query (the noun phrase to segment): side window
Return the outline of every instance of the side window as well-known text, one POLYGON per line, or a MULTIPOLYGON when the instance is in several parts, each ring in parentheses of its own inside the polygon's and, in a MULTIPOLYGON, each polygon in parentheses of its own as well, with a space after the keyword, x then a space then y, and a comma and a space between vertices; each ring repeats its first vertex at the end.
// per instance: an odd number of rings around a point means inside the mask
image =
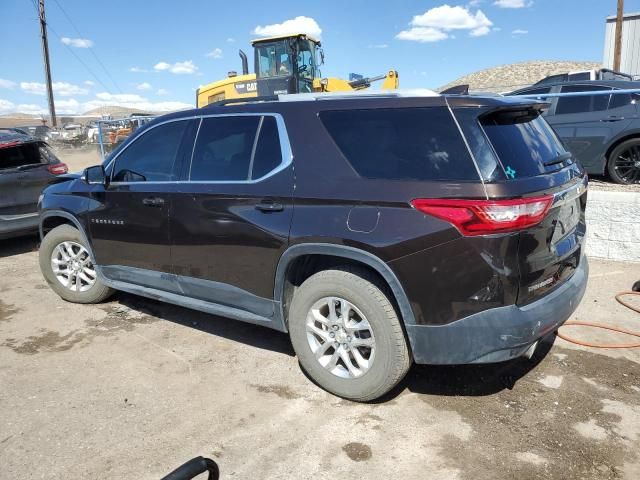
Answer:
POLYGON ((251 179, 258 179, 264 176, 268 173, 276 168, 282 161, 281 146, 278 133, 278 129, 276 119, 270 116, 265 116, 261 126, 252 167, 251 179))
POLYGON ((417 181, 442 180, 463 181, 479 181, 479 176, 462 137, 448 109, 444 107, 420 107, 418 108, 402 108, 322 111, 319 116, 324 126, 343 155, 358 175, 365 178, 376 179, 417 181))
POLYGON ((636 94, 615 93, 611 95, 608 108, 610 110, 626 107, 637 104, 640 95, 636 94))
POLYGON ((538 88, 533 88, 529 90, 521 91, 523 92, 518 93, 518 95, 541 95, 549 93, 551 87, 542 87, 538 88))
POLYGON ((161 181, 172 181, 176 179, 176 174, 174 170, 175 159, 188 122, 187 120, 181 120, 160 125, 144 133, 130 144, 116 159, 112 174, 112 181, 118 182, 161 181))
POLYGON ((236 117, 215 117, 203 119, 200 128, 194 151, 190 172, 190 181, 239 181, 248 179, 253 148, 260 118, 259 116, 238 116, 236 117))
MULTIPOLYGON (((606 110, 609 102, 609 95, 599 94, 601 95, 591 95, 585 94, 585 95, 566 97, 560 97, 556 107, 555 114, 568 114, 593 112, 606 110)), ((587 85, 568 85, 561 88, 561 93, 568 93, 612 90, 610 87, 587 85)))

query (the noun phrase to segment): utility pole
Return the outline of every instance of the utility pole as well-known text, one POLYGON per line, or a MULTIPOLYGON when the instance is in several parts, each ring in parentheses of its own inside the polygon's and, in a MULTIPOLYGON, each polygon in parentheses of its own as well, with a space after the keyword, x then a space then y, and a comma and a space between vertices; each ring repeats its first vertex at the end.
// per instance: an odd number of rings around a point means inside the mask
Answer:
POLYGON ((56 128, 57 125, 52 86, 48 44, 47 35, 47 29, 45 15, 45 9, 44 0, 38 0, 38 7, 40 27, 42 51, 44 64, 49 111, 51 119, 51 125, 56 128))
POLYGON ((616 21, 615 38, 614 53, 613 70, 620 71, 622 40, 623 17, 624 13, 624 0, 617 0, 617 14, 616 21))

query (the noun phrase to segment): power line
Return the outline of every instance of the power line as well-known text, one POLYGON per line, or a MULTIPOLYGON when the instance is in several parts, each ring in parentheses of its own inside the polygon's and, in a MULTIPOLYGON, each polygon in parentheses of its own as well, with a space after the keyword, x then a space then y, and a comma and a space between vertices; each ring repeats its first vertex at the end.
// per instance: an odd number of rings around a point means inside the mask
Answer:
MULTIPOLYGON (((97 62, 101 67, 120 93, 123 93, 123 91, 107 69, 103 63, 99 58, 92 47, 87 47, 97 62)), ((79 30, 66 11, 59 2, 58 0, 54 0, 54 1, 80 38, 84 38, 83 34, 79 30)))
MULTIPOLYGON (((67 45, 63 43, 63 44, 67 49, 84 67, 91 76, 109 93, 111 93, 111 89, 104 84, 100 79, 78 55, 74 52, 72 48, 67 45)), ((48 21, 47 23, 47 28, 62 42, 61 37, 51 25, 48 21)), ((39 15, 36 0, 31 0, 31 2, 34 7, 37 14, 39 15)))

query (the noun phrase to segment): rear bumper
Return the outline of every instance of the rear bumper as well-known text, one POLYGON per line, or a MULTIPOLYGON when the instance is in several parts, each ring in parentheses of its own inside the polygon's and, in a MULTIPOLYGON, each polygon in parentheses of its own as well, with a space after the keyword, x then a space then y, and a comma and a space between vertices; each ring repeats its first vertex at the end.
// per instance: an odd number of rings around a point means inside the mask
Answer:
POLYGON ((35 213, 17 215, 0 215, 0 239, 12 237, 27 233, 37 232, 39 225, 39 216, 37 212, 35 213))
POLYGON ((578 306, 585 292, 588 278, 588 260, 583 256, 578 267, 572 277, 556 289, 538 300, 523 306, 512 305, 486 310, 446 325, 439 326, 419 325, 405 325, 411 345, 415 362, 419 364, 448 364, 489 363, 505 361, 523 355, 532 344, 547 334, 555 330, 569 318, 578 306))

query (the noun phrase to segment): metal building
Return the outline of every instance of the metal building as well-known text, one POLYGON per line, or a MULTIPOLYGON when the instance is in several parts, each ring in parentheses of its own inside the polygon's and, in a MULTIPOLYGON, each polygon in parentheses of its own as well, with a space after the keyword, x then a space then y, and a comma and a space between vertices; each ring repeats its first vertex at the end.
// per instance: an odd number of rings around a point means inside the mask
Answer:
MULTIPOLYGON (((621 60, 620 67, 620 71, 635 75, 640 75, 640 12, 625 14, 623 18, 621 60)), ((616 16, 609 16, 606 20, 606 24, 603 65, 606 68, 613 68, 616 22, 616 16)))

